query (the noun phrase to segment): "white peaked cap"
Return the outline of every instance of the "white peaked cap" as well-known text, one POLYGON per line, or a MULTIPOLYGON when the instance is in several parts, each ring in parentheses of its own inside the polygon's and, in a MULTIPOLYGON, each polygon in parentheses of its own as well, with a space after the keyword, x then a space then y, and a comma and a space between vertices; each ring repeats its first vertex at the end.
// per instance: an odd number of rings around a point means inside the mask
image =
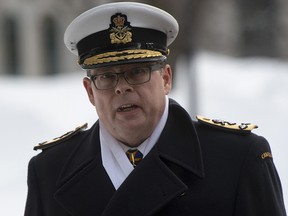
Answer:
POLYGON ((168 54, 168 47, 175 39, 178 33, 179 28, 176 19, 168 13, 160 9, 150 5, 132 2, 119 2, 100 5, 89 10, 76 17, 67 28, 64 37, 64 42, 67 48, 73 53, 79 57, 79 64, 84 68, 93 68, 113 64, 120 64, 130 62, 154 61, 165 58, 168 54))

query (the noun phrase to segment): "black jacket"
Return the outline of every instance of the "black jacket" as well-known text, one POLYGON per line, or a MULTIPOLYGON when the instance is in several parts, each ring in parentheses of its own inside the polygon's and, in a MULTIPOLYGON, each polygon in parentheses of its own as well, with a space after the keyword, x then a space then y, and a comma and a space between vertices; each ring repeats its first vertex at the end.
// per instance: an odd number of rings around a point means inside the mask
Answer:
POLYGON ((30 160, 28 173, 28 194, 25 212, 25 216, 149 216, 260 216, 285 216, 281 184, 270 153, 269 145, 265 139, 252 133, 240 133, 227 131, 211 127, 191 120, 188 114, 176 102, 170 101, 169 113, 167 123, 157 143, 145 158, 132 172, 116 192, 105 170, 102 165, 99 140, 99 126, 98 122, 89 130, 77 133, 68 139, 58 141, 57 145, 52 145, 44 150, 38 155, 30 160))

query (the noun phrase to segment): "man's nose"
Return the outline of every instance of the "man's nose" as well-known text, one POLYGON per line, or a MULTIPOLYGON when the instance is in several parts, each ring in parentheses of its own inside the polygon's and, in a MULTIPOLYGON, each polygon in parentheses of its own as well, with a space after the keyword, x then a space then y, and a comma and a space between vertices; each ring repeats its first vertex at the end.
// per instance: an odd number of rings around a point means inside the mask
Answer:
POLYGON ((124 77, 125 76, 119 76, 118 78, 118 82, 115 88, 115 93, 118 95, 128 93, 133 91, 133 87, 128 83, 124 77))

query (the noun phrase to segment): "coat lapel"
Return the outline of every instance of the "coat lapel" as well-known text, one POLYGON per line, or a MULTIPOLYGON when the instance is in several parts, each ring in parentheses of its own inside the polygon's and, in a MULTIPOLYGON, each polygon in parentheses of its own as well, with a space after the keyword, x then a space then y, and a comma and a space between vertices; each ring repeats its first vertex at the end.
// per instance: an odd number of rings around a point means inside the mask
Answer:
POLYGON ((137 166, 123 183, 114 195, 101 216, 122 215, 129 216, 133 216, 151 215, 162 207, 173 198, 180 195, 187 189, 186 185, 181 182, 161 160, 156 149, 153 149, 141 163, 137 166))
POLYGON ((101 215, 101 214, 114 193, 115 190, 102 164, 99 141, 99 126, 97 122, 87 133, 86 137, 82 141, 73 152, 67 161, 59 178, 57 183, 59 188, 55 194, 55 198, 62 207, 72 215, 90 216, 91 215, 101 215))

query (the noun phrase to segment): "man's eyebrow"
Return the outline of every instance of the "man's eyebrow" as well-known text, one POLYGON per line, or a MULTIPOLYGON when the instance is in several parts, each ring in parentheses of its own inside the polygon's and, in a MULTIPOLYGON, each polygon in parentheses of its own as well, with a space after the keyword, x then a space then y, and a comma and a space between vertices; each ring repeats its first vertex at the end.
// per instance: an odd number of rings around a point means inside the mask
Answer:
POLYGON ((92 76, 100 74, 109 73, 120 73, 126 70, 132 69, 140 67, 148 67, 155 64, 154 62, 151 62, 147 63, 138 63, 126 65, 107 67, 100 68, 94 69, 90 69, 90 73, 92 76))

